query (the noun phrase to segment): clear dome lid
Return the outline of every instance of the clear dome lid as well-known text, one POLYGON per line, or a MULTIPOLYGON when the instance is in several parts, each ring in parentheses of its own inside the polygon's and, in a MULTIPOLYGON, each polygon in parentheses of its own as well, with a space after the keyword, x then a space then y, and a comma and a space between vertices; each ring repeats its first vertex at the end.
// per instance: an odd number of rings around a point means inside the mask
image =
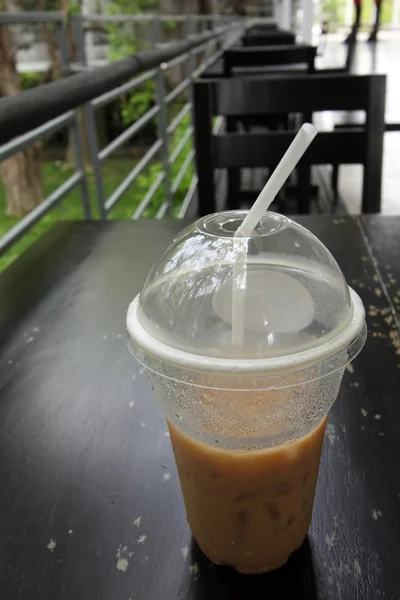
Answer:
POLYGON ((364 322, 362 303, 358 298, 358 315, 355 323, 354 292, 350 290, 337 263, 327 248, 309 231, 285 216, 271 212, 265 213, 252 235, 246 239, 233 236, 246 215, 246 211, 233 211, 211 215, 201 219, 181 232, 152 267, 139 298, 131 304, 127 317, 128 333, 135 345, 165 359, 165 348, 171 349, 171 362, 181 361, 184 356, 191 356, 191 366, 205 361, 209 366, 223 359, 246 361, 275 361, 293 355, 312 356, 308 351, 323 347, 333 339, 342 339, 342 346, 348 345, 361 330, 364 322), (340 335, 351 328, 349 336, 340 335))

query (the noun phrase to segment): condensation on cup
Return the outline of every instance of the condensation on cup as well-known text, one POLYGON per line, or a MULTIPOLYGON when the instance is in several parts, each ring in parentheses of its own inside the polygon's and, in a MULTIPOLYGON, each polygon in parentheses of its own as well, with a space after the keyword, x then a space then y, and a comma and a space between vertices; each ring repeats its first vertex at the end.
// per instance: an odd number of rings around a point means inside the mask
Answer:
POLYGON ((152 267, 141 293, 130 305, 127 316, 128 347, 138 361, 146 367, 156 396, 166 414, 190 528, 203 553, 217 565, 230 565, 242 573, 263 573, 282 566, 305 539, 310 523, 327 415, 338 394, 345 366, 362 350, 366 337, 365 312, 359 296, 348 286, 338 265, 329 251, 312 233, 286 217, 272 212, 266 212, 249 238, 234 238, 234 233, 245 217, 245 211, 217 213, 201 219, 181 232, 152 267))

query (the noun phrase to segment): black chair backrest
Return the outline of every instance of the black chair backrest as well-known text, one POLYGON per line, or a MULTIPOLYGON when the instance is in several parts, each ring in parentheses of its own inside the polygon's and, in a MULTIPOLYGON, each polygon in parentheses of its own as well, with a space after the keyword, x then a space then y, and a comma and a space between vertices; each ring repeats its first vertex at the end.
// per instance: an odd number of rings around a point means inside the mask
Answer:
POLYGON ((242 38, 242 46, 259 46, 282 45, 289 45, 295 43, 295 34, 291 32, 276 30, 278 31, 266 31, 262 33, 254 32, 256 33, 245 33, 242 38))
POLYGON ((253 32, 261 33, 280 30, 277 25, 276 23, 257 23, 247 29, 245 33, 255 33, 253 32))
POLYGON ((295 136, 294 131, 268 131, 264 133, 229 132, 216 136, 212 134, 212 118, 217 115, 233 118, 252 115, 272 115, 282 113, 298 113, 306 115, 319 111, 365 110, 366 123, 364 128, 347 129, 343 131, 321 132, 317 136, 300 163, 304 167, 320 164, 362 164, 364 168, 362 212, 379 212, 380 208, 386 79, 384 75, 306 75, 293 77, 272 76, 258 79, 244 79, 198 80, 194 84, 195 139, 200 215, 215 211, 214 170, 224 168, 237 171, 238 167, 275 167, 295 136))
POLYGON ((314 65, 317 48, 310 45, 293 45, 266 46, 252 47, 235 47, 225 51, 223 55, 224 65, 224 77, 231 77, 233 73, 233 68, 244 67, 262 67, 275 65, 306 64, 308 73, 313 73, 315 69, 314 65))
MULTIPOLYGON (((222 58, 218 58, 208 69, 201 74, 201 79, 219 78, 236 76, 243 77, 248 76, 253 78, 256 72, 253 68, 249 73, 240 71, 239 60, 243 66, 253 58, 252 52, 256 52, 260 49, 260 58, 255 57, 251 64, 252 68, 257 62, 266 61, 263 65, 264 69, 260 69, 261 73, 265 75, 288 75, 301 74, 307 72, 310 74, 345 74, 351 71, 354 55, 355 44, 348 44, 345 66, 341 67, 319 69, 315 70, 315 57, 317 49, 312 46, 291 44, 289 45, 250 47, 235 47, 225 51, 222 58), (297 62, 299 59, 305 60, 304 64, 308 64, 307 71, 296 68, 290 68, 295 65, 302 64, 297 62), (314 48, 305 53, 303 48, 314 48), (266 65, 270 66, 267 73, 265 67, 266 65), (299 52, 296 51, 297 47, 301 49, 299 52), (248 50, 248 55, 244 52, 248 50), (232 70, 236 68, 236 73, 232 70)), ((246 66, 241 67, 245 70, 246 66)))

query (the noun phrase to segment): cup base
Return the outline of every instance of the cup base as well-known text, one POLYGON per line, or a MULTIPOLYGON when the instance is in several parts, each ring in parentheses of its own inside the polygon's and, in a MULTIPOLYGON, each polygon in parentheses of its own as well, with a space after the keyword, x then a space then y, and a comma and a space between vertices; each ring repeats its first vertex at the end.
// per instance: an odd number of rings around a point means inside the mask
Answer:
POLYGON ((293 552, 283 557, 276 558, 266 563, 251 564, 251 563, 234 564, 221 560, 217 560, 208 553, 198 544, 199 547, 205 556, 214 564, 218 566, 223 566, 230 567, 236 570, 238 573, 251 575, 267 573, 282 567, 287 563, 292 553, 299 549, 301 545, 293 549, 293 552))
POLYGON ((288 562, 289 556, 275 561, 266 565, 253 566, 249 565, 232 565, 225 563, 215 563, 216 565, 221 566, 229 566, 235 569, 238 573, 243 574, 253 575, 267 573, 282 567, 288 562))

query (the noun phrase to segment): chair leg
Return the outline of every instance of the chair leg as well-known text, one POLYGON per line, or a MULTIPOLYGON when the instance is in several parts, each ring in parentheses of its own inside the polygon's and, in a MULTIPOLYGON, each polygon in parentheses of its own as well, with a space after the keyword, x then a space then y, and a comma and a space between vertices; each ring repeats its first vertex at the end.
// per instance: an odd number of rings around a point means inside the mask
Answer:
POLYGON ((338 192, 339 170, 339 166, 339 164, 332 165, 331 188, 332 186, 333 196, 333 203, 334 207, 337 207, 338 203, 338 192))
POLYGON ((311 167, 302 167, 298 169, 298 187, 297 185, 298 194, 297 198, 298 204, 298 210, 299 214, 309 214, 311 207, 311 196, 312 192, 311 181, 311 167))
POLYGON ((241 176, 241 172, 240 168, 228 168, 228 180, 227 191, 226 206, 228 210, 235 210, 240 208, 240 198, 241 176))
MULTIPOLYGON (((226 208, 229 210, 234 210, 240 207, 240 197, 239 199, 241 180, 241 173, 240 168, 227 168, 227 187, 226 208)), ((230 116, 226 120, 226 130, 230 133, 237 131, 240 122, 234 117, 230 116)), ((246 122, 244 118, 242 125, 246 131, 246 122)))

